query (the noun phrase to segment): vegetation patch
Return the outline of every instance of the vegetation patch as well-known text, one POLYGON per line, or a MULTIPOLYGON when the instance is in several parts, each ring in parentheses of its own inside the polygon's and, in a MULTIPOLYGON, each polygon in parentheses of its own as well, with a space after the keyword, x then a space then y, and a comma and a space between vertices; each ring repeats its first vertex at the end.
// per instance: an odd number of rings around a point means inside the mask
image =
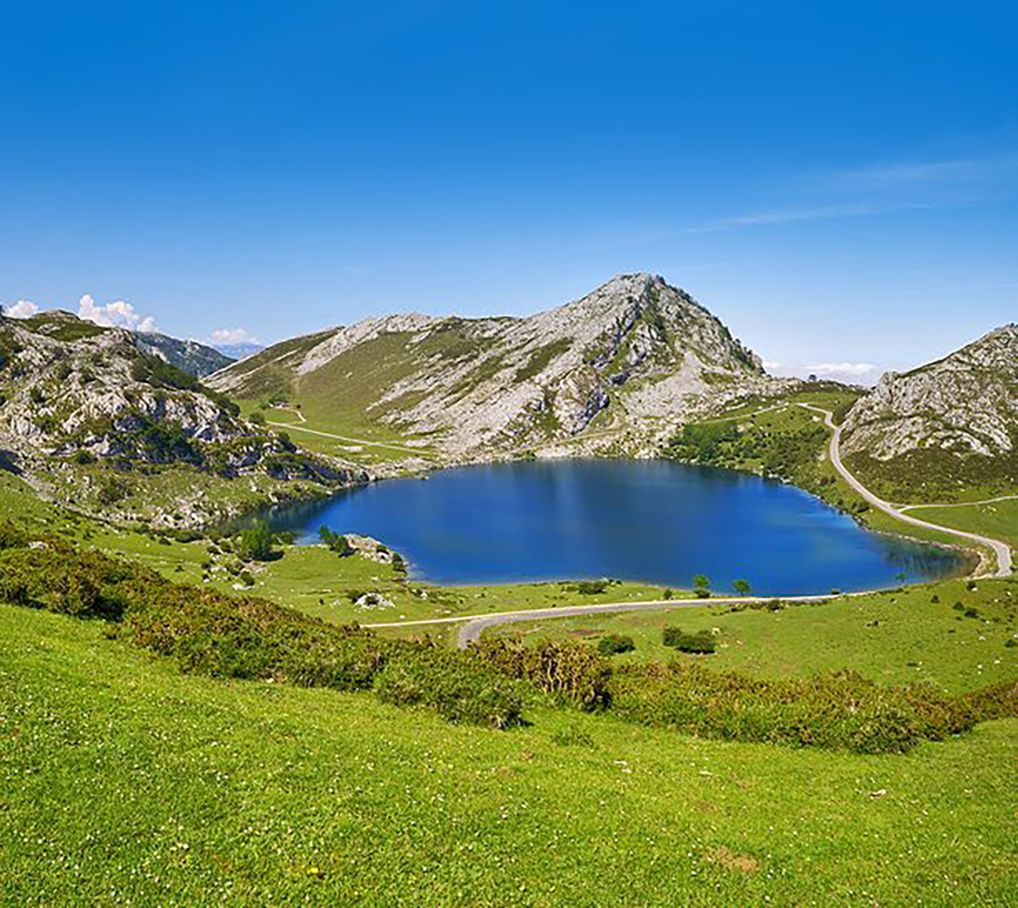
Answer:
POLYGON ((678 627, 671 626, 664 629, 662 633, 662 641, 665 646, 672 647, 682 652, 694 654, 713 654, 716 650, 716 639, 709 631, 703 630, 693 633, 687 633, 678 627))
MULTIPOLYGON (((923 740, 940 740, 972 728, 982 717, 977 711, 979 700, 946 696, 930 686, 883 687, 851 671, 823 673, 806 679, 759 680, 732 672, 714 672, 692 664, 676 662, 667 664, 629 665, 614 672, 609 687, 613 713, 644 724, 670 728, 704 737, 850 750, 861 753, 905 752, 923 740)), ((1004 701, 1003 709, 1014 709, 1014 701, 999 693, 989 697, 990 702, 1004 701)))
POLYGON ((30 541, 20 529, 0 523, 0 600, 19 605, 110 622, 110 635, 123 636, 140 646, 175 659, 183 671, 225 678, 273 680, 301 686, 353 691, 375 687, 380 698, 390 703, 427 705, 450 720, 506 728, 520 722, 520 700, 512 684, 473 654, 441 651, 429 643, 385 640, 354 625, 336 627, 259 599, 241 598, 171 583, 150 570, 91 551, 79 549, 56 537, 30 541))

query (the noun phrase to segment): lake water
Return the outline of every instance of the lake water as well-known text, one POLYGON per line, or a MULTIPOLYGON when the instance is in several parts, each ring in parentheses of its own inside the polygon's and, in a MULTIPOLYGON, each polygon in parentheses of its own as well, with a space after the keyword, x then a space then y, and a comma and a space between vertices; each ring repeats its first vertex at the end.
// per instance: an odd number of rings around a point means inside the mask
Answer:
POLYGON ((868 532, 851 519, 797 488, 746 474, 661 461, 568 460, 472 466, 437 472, 426 479, 389 480, 346 491, 324 502, 280 507, 267 515, 273 528, 295 531, 300 542, 315 541, 321 524, 340 532, 374 536, 404 555, 413 577, 445 584, 488 583, 609 577, 688 587, 694 574, 707 574, 715 590, 730 590, 733 579, 746 579, 757 594, 788 595, 894 586, 904 572, 909 582, 959 573, 964 561, 951 551, 868 532))

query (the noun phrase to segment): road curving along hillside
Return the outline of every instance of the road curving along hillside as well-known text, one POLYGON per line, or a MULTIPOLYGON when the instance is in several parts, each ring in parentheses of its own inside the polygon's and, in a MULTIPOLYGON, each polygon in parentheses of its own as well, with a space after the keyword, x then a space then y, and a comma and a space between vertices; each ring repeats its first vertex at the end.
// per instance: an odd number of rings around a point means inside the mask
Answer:
POLYGON ((897 520, 912 525, 944 533, 970 541, 990 549, 994 554, 996 563, 995 568, 982 553, 979 575, 993 577, 1006 577, 1011 575, 1013 570, 1011 548, 1006 542, 977 534, 925 521, 907 514, 879 497, 862 484, 843 464, 840 454, 840 447, 842 427, 834 422, 833 413, 815 405, 799 402, 800 407, 823 415, 825 424, 832 432, 829 448, 829 455, 832 465, 845 480, 867 503, 897 520))

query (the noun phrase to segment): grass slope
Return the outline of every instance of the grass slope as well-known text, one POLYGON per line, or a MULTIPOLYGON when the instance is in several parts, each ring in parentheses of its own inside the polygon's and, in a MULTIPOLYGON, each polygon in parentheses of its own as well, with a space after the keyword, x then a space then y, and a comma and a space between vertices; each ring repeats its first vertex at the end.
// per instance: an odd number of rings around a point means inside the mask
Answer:
POLYGON ((410 904, 545 905, 680 904, 913 905, 1007 905, 1015 887, 1013 743, 1018 721, 987 722, 959 740, 921 746, 907 756, 867 757, 703 741, 599 717, 546 709, 532 727, 505 734, 449 725, 428 715, 377 704, 363 696, 179 675, 171 665, 103 636, 100 624, 0 605, 0 901, 9 904, 410 904))

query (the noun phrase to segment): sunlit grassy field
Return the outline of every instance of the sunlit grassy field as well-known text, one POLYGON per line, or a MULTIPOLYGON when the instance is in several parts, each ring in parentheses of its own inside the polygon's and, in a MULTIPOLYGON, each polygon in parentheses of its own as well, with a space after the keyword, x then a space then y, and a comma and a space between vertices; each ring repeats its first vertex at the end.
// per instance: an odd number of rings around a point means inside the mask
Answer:
POLYGON ((528 711, 533 725, 510 733, 451 726, 428 714, 379 705, 372 697, 251 682, 223 682, 178 674, 173 664, 104 637, 102 623, 0 606, 0 902, 15 905, 92 904, 224 904, 731 905, 1007 905, 1016 884, 1014 743, 1018 722, 985 723, 960 739, 921 746, 908 755, 875 757, 699 740, 601 717, 539 706, 528 711))
POLYGON ((682 659, 722 670, 735 670, 762 677, 801 676, 849 667, 878 682, 892 684, 927 682, 954 694, 1018 676, 1018 611, 1018 579, 981 581, 971 590, 967 581, 956 580, 855 597, 843 597, 821 604, 787 604, 777 612, 757 607, 733 611, 730 606, 692 607, 538 621, 502 626, 487 633, 520 634, 532 641, 578 635, 594 643, 606 633, 632 636, 636 650, 612 657, 619 662, 682 659), (718 647, 714 655, 684 655, 662 644, 662 631, 670 625, 692 632, 706 630, 715 633, 718 647))
POLYGON ((925 520, 989 536, 1007 541, 1013 549, 1018 549, 1018 497, 989 503, 950 507, 923 507, 910 510, 910 514, 925 520))

